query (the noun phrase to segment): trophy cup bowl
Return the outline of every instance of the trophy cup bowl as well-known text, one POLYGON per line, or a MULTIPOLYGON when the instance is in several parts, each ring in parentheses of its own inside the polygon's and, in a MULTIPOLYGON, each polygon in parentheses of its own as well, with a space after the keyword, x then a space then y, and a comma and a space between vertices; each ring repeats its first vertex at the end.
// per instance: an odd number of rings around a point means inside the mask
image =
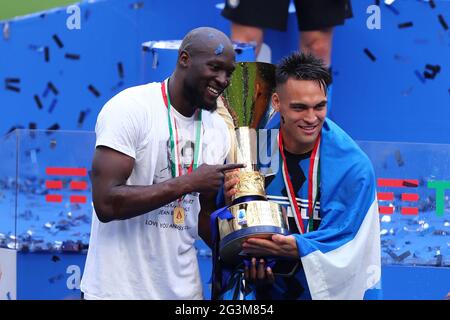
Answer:
POLYGON ((284 207, 274 202, 267 200, 265 190, 265 177, 258 169, 258 137, 257 129, 263 129, 273 113, 271 106, 271 96, 275 86, 275 66, 267 63, 253 62, 242 62, 237 64, 229 85, 219 99, 218 110, 229 126, 232 143, 232 148, 227 159, 228 163, 244 163, 246 167, 238 170, 239 182, 236 186, 237 193, 231 198, 232 202, 228 209, 233 218, 225 219, 218 219, 218 227, 220 240, 219 247, 219 255, 225 263, 233 265, 239 264, 242 260, 242 243, 248 238, 269 238, 274 234, 289 235, 286 212, 284 207))

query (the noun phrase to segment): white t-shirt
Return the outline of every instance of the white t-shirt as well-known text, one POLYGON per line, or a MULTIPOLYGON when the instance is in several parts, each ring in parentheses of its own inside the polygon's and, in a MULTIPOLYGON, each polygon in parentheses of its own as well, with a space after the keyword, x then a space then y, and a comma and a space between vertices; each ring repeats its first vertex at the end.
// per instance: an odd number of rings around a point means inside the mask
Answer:
MULTIPOLYGON (((94 212, 92 222, 90 244, 81 286, 86 299, 203 299, 202 288, 194 242, 198 237, 198 215, 200 208, 199 194, 188 194, 183 200, 183 206, 186 211, 184 224, 176 225, 173 221, 173 208, 178 205, 178 201, 131 219, 101 223, 94 212)), ((98 117, 96 127, 96 146, 106 146, 121 152, 135 159, 135 164, 126 185, 150 185, 162 182, 171 178, 169 148, 168 150, 169 131, 167 110, 162 97, 160 83, 152 83, 124 90, 107 102, 98 117)), ((230 145, 228 131, 224 121, 218 114, 202 111, 202 133, 199 163, 222 164, 229 150, 230 145)), ((195 141, 195 117, 186 118, 172 108, 179 132, 180 148, 185 147, 180 158, 182 163, 189 163, 193 160, 190 148, 195 141)))

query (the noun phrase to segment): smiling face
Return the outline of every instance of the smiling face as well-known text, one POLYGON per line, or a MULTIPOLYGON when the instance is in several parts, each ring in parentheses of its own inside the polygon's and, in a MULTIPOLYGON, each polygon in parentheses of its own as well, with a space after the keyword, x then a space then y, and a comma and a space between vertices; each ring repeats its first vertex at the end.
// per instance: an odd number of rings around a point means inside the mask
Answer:
POLYGON ((219 42, 208 45, 200 52, 188 57, 189 59, 189 64, 184 81, 184 95, 195 106, 211 111, 215 110, 217 106, 216 101, 220 94, 225 90, 229 83, 232 74, 235 68, 235 55, 234 50, 231 45, 223 45, 219 42))
POLYGON ((325 90, 317 81, 307 80, 297 80, 293 78, 289 78, 285 83, 278 86, 275 93, 273 94, 272 101, 274 109, 280 113, 281 121, 281 128, 283 136, 283 141, 285 149, 292 153, 301 154, 311 151, 313 149, 315 142, 321 131, 327 112, 327 100, 325 90))

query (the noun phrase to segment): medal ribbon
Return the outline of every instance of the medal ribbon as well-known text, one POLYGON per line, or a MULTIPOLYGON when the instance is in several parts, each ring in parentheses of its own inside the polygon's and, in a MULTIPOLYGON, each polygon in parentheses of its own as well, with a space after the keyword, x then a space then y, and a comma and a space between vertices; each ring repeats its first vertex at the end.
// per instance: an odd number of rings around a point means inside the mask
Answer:
POLYGON ((279 148, 282 159, 282 171, 285 185, 288 190, 288 196, 291 207, 295 212, 294 216, 298 228, 302 234, 309 231, 313 231, 314 211, 317 200, 319 181, 319 158, 320 134, 318 136, 311 154, 310 159, 308 177, 308 207, 309 225, 307 231, 305 229, 301 215, 300 209, 297 202, 296 197, 289 174, 286 159, 284 152, 282 135, 281 128, 278 135, 278 140, 279 148))
MULTIPOLYGON (((161 88, 163 99, 168 111, 169 136, 170 141, 171 157, 171 173, 173 178, 175 178, 182 175, 182 167, 180 159, 180 151, 178 130, 177 123, 175 118, 171 112, 172 106, 170 100, 168 85, 169 78, 165 80, 165 81, 161 83, 161 88)), ((200 148, 201 138, 202 114, 201 110, 197 109, 195 112, 195 134, 194 157, 188 169, 188 174, 190 173, 198 167, 199 152, 200 148)), ((184 196, 178 200, 181 202, 183 200, 184 196)))

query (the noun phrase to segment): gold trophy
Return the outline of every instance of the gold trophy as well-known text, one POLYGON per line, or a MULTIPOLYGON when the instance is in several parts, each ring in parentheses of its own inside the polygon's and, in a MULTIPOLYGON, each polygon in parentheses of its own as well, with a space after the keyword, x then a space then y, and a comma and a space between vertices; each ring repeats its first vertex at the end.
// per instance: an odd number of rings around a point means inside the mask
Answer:
POLYGON ((273 112, 271 105, 271 97, 275 84, 275 66, 267 63, 253 62, 243 62, 237 64, 229 86, 218 100, 218 111, 226 121, 232 138, 232 147, 227 159, 228 163, 246 163, 246 168, 239 169, 237 190, 228 209, 233 218, 217 219, 220 240, 219 253, 224 262, 235 266, 242 261, 241 246, 244 240, 251 237, 269 238, 274 234, 288 235, 288 223, 285 208, 278 204, 267 200, 265 190, 265 176, 259 171, 258 160, 258 147, 264 147, 258 145, 258 129, 263 129, 273 112))

